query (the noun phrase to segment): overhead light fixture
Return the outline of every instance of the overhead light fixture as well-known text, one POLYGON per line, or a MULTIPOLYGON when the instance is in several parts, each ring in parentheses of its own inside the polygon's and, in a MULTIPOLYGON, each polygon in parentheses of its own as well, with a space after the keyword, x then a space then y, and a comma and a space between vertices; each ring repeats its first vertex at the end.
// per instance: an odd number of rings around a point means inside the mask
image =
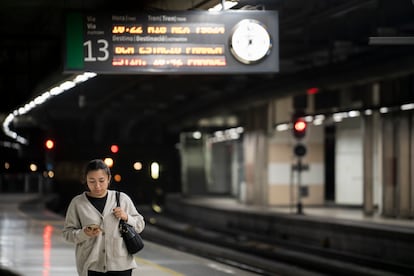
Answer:
POLYGON ((281 123, 283 124, 278 124, 276 127, 276 131, 285 131, 289 129, 289 124, 285 123, 281 123))
POLYGON ((414 103, 411 103, 407 104, 401 105, 401 110, 410 110, 414 109, 414 103))
MULTIPOLYGON (((342 122, 344 119, 360 117, 362 114, 366 116, 370 116, 374 114, 374 110, 382 114, 391 113, 389 112, 407 111, 414 110, 414 103, 408 103, 402 105, 398 107, 397 106, 387 107, 383 107, 372 109, 365 109, 345 111, 332 113, 327 115, 332 117, 333 122, 338 123, 342 122)), ((320 114, 318 115, 314 115, 313 117, 309 115, 305 117, 305 121, 309 123, 313 123, 315 125, 322 125, 326 119, 326 115, 320 114)), ((284 131, 290 129, 288 123, 281 123, 276 125, 275 126, 275 130, 279 132, 284 131)))
POLYGON ((393 37, 389 36, 391 37, 369 37, 369 45, 414 45, 414 37, 393 37))
POLYGON ((337 112, 339 113, 334 113, 332 116, 334 122, 340 122, 345 118, 347 117, 347 113, 345 112, 337 112))
POLYGON ((192 137, 197 140, 201 139, 202 137, 202 133, 199 131, 195 131, 194 133, 193 131, 192 137))
POLYGON ((364 111, 364 114, 368 116, 372 115, 373 114, 373 110, 372 109, 368 109, 364 111))
POLYGON ((360 111, 356 110, 352 110, 348 112, 348 116, 351 118, 354 117, 359 117, 360 115, 360 111))
POLYGON ((321 114, 314 116, 313 124, 316 125, 322 125, 325 119, 325 115, 321 114))
POLYGON ((304 116, 306 117, 304 118, 306 122, 310 123, 311 122, 313 121, 313 116, 309 115, 308 116, 304 116))
POLYGON ((66 80, 47 91, 38 96, 34 99, 22 106, 16 109, 7 116, 3 122, 2 127, 5 134, 16 141, 21 144, 28 144, 29 142, 27 139, 19 135, 15 132, 10 129, 10 125, 16 117, 23 115, 27 113, 33 109, 45 103, 52 98, 63 93, 84 82, 96 76, 98 74, 91 72, 86 72, 76 76, 71 80, 66 80))
POLYGON ((236 140, 240 138, 240 137, 244 132, 244 128, 242 127, 233 127, 235 128, 231 128, 223 130, 215 131, 213 136, 207 139, 211 143, 223 142, 227 141, 236 140))
POLYGON ((230 9, 239 3, 236 1, 222 1, 222 3, 218 4, 213 7, 207 10, 210 11, 218 11, 230 9), (224 9, 223 7, 224 4, 224 9))
POLYGON ((389 108, 387 107, 382 107, 379 109, 380 113, 385 114, 383 113, 388 113, 389 112, 389 108))

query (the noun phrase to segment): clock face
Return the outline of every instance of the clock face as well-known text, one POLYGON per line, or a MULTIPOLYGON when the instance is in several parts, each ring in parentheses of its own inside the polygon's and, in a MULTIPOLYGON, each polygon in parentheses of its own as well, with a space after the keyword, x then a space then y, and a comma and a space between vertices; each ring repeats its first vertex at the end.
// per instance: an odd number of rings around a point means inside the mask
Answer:
POLYGON ((235 27, 230 39, 230 48, 231 52, 236 59, 243 63, 247 64, 251 64, 256 63, 260 61, 266 57, 270 52, 272 45, 270 36, 264 25, 259 22, 260 21, 249 19, 244 19, 238 23, 235 27))

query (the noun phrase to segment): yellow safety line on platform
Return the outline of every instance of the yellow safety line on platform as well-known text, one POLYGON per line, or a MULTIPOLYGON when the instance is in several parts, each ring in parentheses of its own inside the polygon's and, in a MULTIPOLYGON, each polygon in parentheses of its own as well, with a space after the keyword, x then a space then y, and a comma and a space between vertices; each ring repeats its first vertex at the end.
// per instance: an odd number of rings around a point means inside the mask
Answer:
POLYGON ((162 271, 170 274, 176 276, 184 276, 184 274, 182 274, 173 270, 157 264, 153 262, 147 260, 139 257, 135 257, 136 261, 141 263, 147 265, 154 267, 162 271))

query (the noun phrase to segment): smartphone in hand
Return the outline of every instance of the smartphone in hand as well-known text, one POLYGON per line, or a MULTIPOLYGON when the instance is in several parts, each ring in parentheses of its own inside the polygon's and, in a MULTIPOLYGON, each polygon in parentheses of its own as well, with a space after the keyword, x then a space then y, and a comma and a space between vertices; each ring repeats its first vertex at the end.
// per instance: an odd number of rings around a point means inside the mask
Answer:
POLYGON ((100 229, 100 225, 95 224, 91 224, 87 226, 88 230, 90 230, 94 231, 98 229, 100 229))

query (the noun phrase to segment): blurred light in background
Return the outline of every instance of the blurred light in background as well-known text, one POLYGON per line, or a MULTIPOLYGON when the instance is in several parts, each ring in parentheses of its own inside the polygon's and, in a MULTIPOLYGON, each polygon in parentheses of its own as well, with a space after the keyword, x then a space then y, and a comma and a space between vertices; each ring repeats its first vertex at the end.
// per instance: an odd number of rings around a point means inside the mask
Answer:
POLYGON ((360 115, 360 111, 356 110, 352 110, 348 112, 348 116, 351 118, 355 117, 359 117, 360 115))
POLYGON ((289 129, 290 127, 290 125, 286 123, 282 124, 280 124, 276 126, 276 130, 279 131, 285 131, 289 129))
POLYGON ((238 4, 238 2, 236 1, 224 1, 224 9, 223 6, 221 3, 216 5, 213 7, 207 10, 210 11, 218 11, 225 10, 229 9, 238 4))
POLYGON ((141 170, 142 168, 142 163, 137 161, 137 163, 136 161, 133 165, 133 168, 136 170, 141 170))
POLYGON ((154 179, 158 179, 159 177, 159 164, 156 162, 152 162, 151 165, 151 177, 154 179))
POLYGON ((317 115, 314 117, 313 124, 316 125, 322 125, 325 119, 325 116, 323 115, 317 115))
POLYGON ((414 109, 414 103, 409 103, 411 104, 405 104, 400 106, 401 110, 410 110, 414 109))
POLYGON ((388 113, 389 112, 389 108, 385 107, 382 107, 379 109, 380 113, 385 114, 383 113, 388 113))
POLYGON ((319 92, 319 88, 313 87, 308 89, 306 90, 308 91, 306 91, 308 95, 318 94, 317 93, 319 92))
POLYGON ((58 84, 54 87, 40 95, 35 98, 23 106, 19 107, 9 114, 3 122, 3 130, 6 135, 15 140, 19 143, 28 145, 29 141, 27 139, 19 135, 15 132, 10 129, 10 125, 16 117, 23 115, 29 112, 38 106, 43 104, 48 101, 52 98, 64 92, 69 90, 79 84, 88 80, 89 79, 93 78, 98 74, 91 72, 85 72, 76 76, 71 80, 67 80, 62 83, 58 84))
POLYGON ((197 131, 195 132, 193 132, 192 136, 193 138, 199 140, 197 139, 201 139, 202 136, 201 132, 197 131))
POLYGON ((31 163, 29 167, 32 172, 36 172, 37 170, 38 169, 36 164, 32 163, 31 163))
POLYGON ((242 127, 233 127, 235 128, 224 129, 226 130, 221 130, 214 132, 214 136, 209 138, 208 141, 212 143, 230 141, 239 139, 242 133, 243 135, 244 131, 244 128, 242 127))
POLYGON ((55 144, 54 140, 50 139, 48 139, 45 141, 45 145, 46 149, 51 150, 54 148, 55 144))
POLYGON ((366 110, 365 110, 364 114, 369 116, 370 115, 374 114, 373 113, 373 110, 372 109, 368 109, 366 110))
POLYGON ((54 171, 50 170, 48 171, 43 173, 44 177, 54 178, 54 171))
POLYGON ((160 213, 162 212, 162 208, 159 204, 155 203, 152 204, 152 208, 156 213, 160 213))
POLYGON ((113 167, 114 163, 113 159, 111 158, 106 158, 105 157, 104 162, 109 168, 113 167))
POLYGON ((118 145, 114 144, 112 145, 111 145, 110 149, 112 153, 116 153, 120 150, 119 149, 118 145))
POLYGON ((119 183, 120 181, 121 183, 122 178, 120 174, 115 174, 114 177, 114 181, 119 183))

